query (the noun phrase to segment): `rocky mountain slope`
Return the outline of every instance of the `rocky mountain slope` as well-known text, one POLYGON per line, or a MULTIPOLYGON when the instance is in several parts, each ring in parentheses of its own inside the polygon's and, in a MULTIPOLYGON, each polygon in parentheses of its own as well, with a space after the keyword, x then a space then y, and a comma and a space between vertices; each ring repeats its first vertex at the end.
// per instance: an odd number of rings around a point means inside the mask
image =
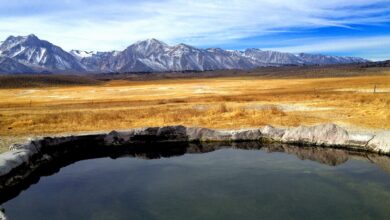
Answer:
POLYGON ((4 57, 0 56, 0 73, 4 72, 21 73, 26 73, 30 72, 33 73, 36 71, 31 68, 27 67, 29 66, 24 65, 13 59, 8 57, 4 57))
POLYGON ((197 71, 212 70, 235 69, 248 69, 265 66, 298 65, 316 65, 339 64, 355 63, 366 62, 367 60, 361 58, 351 57, 342 57, 300 53, 300 54, 285 53, 274 51, 265 51, 258 49, 247 49, 243 51, 233 51, 216 48, 202 49, 183 44, 171 46, 155 39, 150 39, 134 43, 122 51, 100 52, 90 52, 75 50, 67 52, 45 40, 41 40, 33 34, 26 36, 10 36, 5 41, 0 44, 0 56, 7 58, 0 67, 1 73, 26 73, 46 71, 55 73, 68 72, 151 72, 174 71, 183 71, 192 70, 197 71))

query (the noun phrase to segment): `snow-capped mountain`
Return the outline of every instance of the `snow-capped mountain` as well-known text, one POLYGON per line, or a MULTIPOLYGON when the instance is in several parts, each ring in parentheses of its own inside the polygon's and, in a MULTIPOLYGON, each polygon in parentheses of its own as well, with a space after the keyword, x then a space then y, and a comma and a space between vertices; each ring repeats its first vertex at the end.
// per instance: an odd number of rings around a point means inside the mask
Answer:
POLYGON ((79 60, 84 59, 82 58, 90 57, 96 54, 98 52, 90 51, 75 50, 71 50, 69 53, 73 56, 79 60))
POLYGON ((170 46, 165 43, 155 39, 149 39, 144 41, 140 41, 130 46, 121 52, 111 52, 96 54, 83 58, 81 63, 88 69, 99 66, 99 68, 93 70, 113 71, 122 72, 141 72, 164 71, 175 71, 194 70, 198 71, 226 69, 247 69, 265 66, 269 66, 315 64, 332 64, 349 63, 366 62, 366 60, 360 58, 346 57, 338 57, 319 55, 285 53, 273 51, 264 51, 257 49, 248 49, 244 51, 229 51, 218 48, 200 49, 185 44, 181 44, 170 46))
POLYGON ((78 59, 81 65, 87 70, 91 72, 111 72, 116 71, 117 67, 116 66, 116 57, 120 52, 116 51, 106 52, 82 52, 76 53, 74 51, 70 53, 78 59))
POLYGON ((236 61, 231 65, 222 61, 224 59, 229 59, 229 57, 225 54, 221 56, 220 54, 211 52, 207 50, 200 49, 184 44, 179 44, 174 46, 170 46, 162 42, 155 39, 149 39, 149 40, 137 42, 127 48, 116 57, 118 70, 123 72, 132 71, 171 71, 194 70, 201 70, 230 69, 237 68, 242 69, 243 67, 238 66, 236 61))
POLYGON ((369 60, 365 60, 361 58, 351 57, 330 56, 327 56, 319 54, 313 54, 301 53, 297 55, 300 58, 304 64, 310 65, 319 64, 317 65, 336 64, 344 64, 362 62, 366 62, 369 60))
POLYGON ((41 40, 34 35, 30 35, 26 36, 16 36, 18 37, 11 36, 6 39, 0 46, 0 55, 2 55, 13 59, 23 64, 32 68, 41 68, 46 69, 52 71, 83 71, 85 70, 79 63, 75 57, 70 54, 59 47, 52 44, 47 41, 41 40))
POLYGON ((367 60, 361 58, 353 57, 347 57, 329 56, 318 54, 311 54, 301 53, 297 54, 281 52, 273 51, 265 51, 258 49, 247 49, 243 52, 243 56, 250 58, 256 63, 260 61, 265 65, 321 65, 338 64, 359 63, 363 62, 367 62, 367 60))
POLYGON ((253 60, 255 63, 259 61, 260 61, 265 65, 273 65, 271 64, 280 65, 291 65, 293 64, 298 65, 306 63, 298 56, 294 54, 290 53, 286 53, 274 51, 265 51, 258 49, 253 48, 251 49, 246 49, 243 53, 242 55, 248 58, 253 60))
MULTIPOLYGON (((18 63, 25 67, 40 71, 44 70, 52 72, 131 72, 174 71, 197 70, 195 71, 230 69, 249 69, 264 66, 299 65, 312 65, 339 64, 365 62, 368 61, 362 58, 348 57, 326 56, 325 55, 300 53, 300 54, 285 53, 274 51, 265 51, 258 49, 247 49, 243 51, 232 50, 233 51, 216 48, 203 49, 197 48, 184 44, 180 44, 171 46, 165 43, 155 39, 150 39, 134 43, 122 51, 100 52, 92 52, 76 50, 71 50, 69 53, 54 45, 46 41, 38 39, 35 35, 27 35, 29 36, 8 37, 4 42, 0 44, 0 55, 12 59, 12 62, 16 62, 8 72, 17 72, 16 67, 18 63)), ((7 72, 7 68, 2 68, 2 72, 7 72)), ((20 67, 22 71, 26 71, 27 69, 20 67)))

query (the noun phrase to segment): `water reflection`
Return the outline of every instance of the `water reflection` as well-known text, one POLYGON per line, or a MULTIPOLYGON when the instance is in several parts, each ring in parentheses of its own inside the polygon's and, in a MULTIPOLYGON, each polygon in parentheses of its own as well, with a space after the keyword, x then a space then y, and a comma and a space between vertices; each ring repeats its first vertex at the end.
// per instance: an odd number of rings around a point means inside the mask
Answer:
POLYGON ((218 143, 172 143, 156 144, 106 147, 102 146, 78 146, 74 148, 70 147, 66 152, 62 152, 56 159, 34 171, 28 178, 11 188, 7 188, 0 191, 0 205, 17 196, 23 191, 32 185, 38 183, 41 177, 45 176, 49 176, 59 172, 61 168, 69 165, 78 161, 89 159, 109 157, 114 159, 124 157, 132 157, 144 159, 155 159, 178 156, 186 154, 205 153, 223 149, 232 148, 246 150, 261 150, 270 153, 285 153, 293 155, 302 160, 308 160, 313 161, 330 166, 337 166, 347 162, 350 159, 361 160, 367 162, 374 163, 384 171, 390 173, 390 157, 375 154, 359 152, 317 147, 307 147, 282 144, 264 144, 257 142, 218 143))

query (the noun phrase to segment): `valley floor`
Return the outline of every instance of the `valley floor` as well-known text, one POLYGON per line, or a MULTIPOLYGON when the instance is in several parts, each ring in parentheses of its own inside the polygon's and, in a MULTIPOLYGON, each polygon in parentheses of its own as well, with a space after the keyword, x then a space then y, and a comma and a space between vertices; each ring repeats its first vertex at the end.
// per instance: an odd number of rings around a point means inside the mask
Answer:
POLYGON ((168 79, 141 81, 113 80, 97 85, 47 87, 0 89, 0 151, 4 151, 10 143, 22 140, 30 136, 112 130, 149 126, 175 125, 198 126, 223 129, 233 129, 263 126, 267 124, 280 127, 315 124, 329 122, 336 123, 349 129, 372 132, 390 129, 390 70, 385 69, 375 75, 338 77, 334 78, 291 78, 279 79, 256 76, 225 77, 196 79, 168 79))

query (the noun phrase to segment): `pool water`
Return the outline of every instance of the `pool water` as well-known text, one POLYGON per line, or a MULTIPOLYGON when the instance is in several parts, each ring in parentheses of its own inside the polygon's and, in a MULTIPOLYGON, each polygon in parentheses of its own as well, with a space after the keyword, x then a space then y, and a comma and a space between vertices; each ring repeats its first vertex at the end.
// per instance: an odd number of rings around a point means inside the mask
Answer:
POLYGON ((265 147, 258 149, 243 149, 224 146, 202 154, 201 150, 177 156, 150 159, 144 155, 136 155, 112 159, 108 157, 79 161, 63 168, 56 174, 40 178, 39 182, 32 185, 17 196, 5 202, 1 205, 9 219, 140 219, 184 219, 188 220, 195 219, 390 219, 390 161, 389 156, 375 157, 375 161, 365 156, 352 155, 341 150, 311 149, 286 145, 280 152, 271 151, 265 147))

